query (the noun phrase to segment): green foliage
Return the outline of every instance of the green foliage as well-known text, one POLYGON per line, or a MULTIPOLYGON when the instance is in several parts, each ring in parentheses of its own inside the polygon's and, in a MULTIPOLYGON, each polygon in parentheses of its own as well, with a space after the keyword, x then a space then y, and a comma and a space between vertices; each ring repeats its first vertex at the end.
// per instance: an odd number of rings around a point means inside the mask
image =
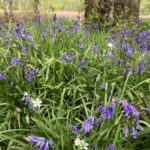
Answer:
MULTIPOLYGON (((99 126, 94 126, 89 134, 81 134, 80 138, 84 139, 89 145, 89 149, 92 150, 93 143, 97 144, 99 150, 104 150, 108 144, 114 144, 118 149, 125 150, 138 150, 138 148, 144 149, 149 148, 150 128, 149 114, 144 109, 150 105, 149 101, 150 83, 149 75, 150 69, 148 62, 148 53, 142 50, 139 54, 137 51, 139 45, 134 43, 133 38, 133 31, 137 30, 139 32, 143 30, 132 22, 130 27, 125 25, 127 31, 131 32, 130 36, 126 37, 127 42, 133 47, 133 53, 131 57, 126 57, 125 53, 115 46, 115 49, 109 48, 107 38, 112 36, 113 32, 121 36, 123 26, 118 25, 107 32, 97 30, 95 26, 89 26, 90 32, 87 31, 78 20, 72 21, 65 19, 61 20, 57 19, 56 22, 52 21, 46 22, 42 20, 34 23, 27 23, 23 26, 21 21, 19 25, 20 33, 17 29, 19 27, 15 26, 8 30, 5 26, 0 29, 2 34, 0 37, 0 71, 6 75, 6 79, 0 81, 0 144, 1 148, 11 150, 15 149, 20 150, 33 149, 33 145, 28 143, 26 139, 29 135, 34 135, 54 140, 52 149, 63 150, 75 150, 74 141, 77 136, 71 129, 71 125, 76 124, 81 124, 90 116, 94 115, 99 105, 103 103, 107 106, 117 97, 122 100, 126 99, 138 109, 142 114, 139 122, 146 130, 138 132, 138 139, 133 139, 131 132, 128 138, 124 136, 123 129, 131 122, 128 119, 124 120, 124 113, 120 105, 115 106, 115 114, 111 119, 103 120, 99 126), (29 104, 25 105, 22 99, 25 91, 34 99, 38 97, 42 100, 42 106, 34 111, 29 108, 29 104), (142 73, 137 70, 136 74, 131 73, 124 75, 125 65, 129 61, 132 70, 137 66, 143 55, 145 56, 145 68, 142 73), (36 69, 37 74, 33 77, 31 82, 26 80, 25 76, 29 67, 36 69), (22 66, 10 64, 12 58, 20 58, 22 62, 22 66), (67 54, 73 54, 73 59, 63 61, 63 57, 67 54), (27 44, 28 50, 27 55, 23 52, 21 47, 27 44), (116 62, 119 58, 123 59, 123 64, 119 66, 116 62), (92 49, 95 44, 99 47, 96 53, 92 49), (80 60, 84 59, 85 63, 79 68, 80 60), (60 23, 62 26, 62 32, 58 31, 60 23), (105 82, 106 88, 104 89, 100 86, 105 82), (145 99, 140 96, 142 91, 145 99), (10 81, 13 81, 13 85, 10 87, 10 81), (10 43, 5 45, 6 40, 10 43), (82 42, 83 48, 79 47, 82 42)), ((121 42, 122 38, 117 38, 115 42, 121 42)))

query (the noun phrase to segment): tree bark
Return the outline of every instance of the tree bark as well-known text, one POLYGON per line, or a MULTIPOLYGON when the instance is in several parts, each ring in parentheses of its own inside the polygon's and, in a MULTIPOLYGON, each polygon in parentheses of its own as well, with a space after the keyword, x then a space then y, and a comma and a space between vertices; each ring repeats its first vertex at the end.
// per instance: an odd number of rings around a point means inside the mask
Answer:
POLYGON ((85 0, 85 19, 88 19, 89 17, 89 21, 93 22, 97 22, 100 24, 98 25, 102 25, 106 22, 109 22, 109 18, 111 18, 111 14, 113 14, 114 21, 120 20, 137 19, 139 16, 141 0, 85 0))
POLYGON ((39 15, 39 0, 34 0, 34 7, 33 5, 34 9, 34 13, 35 17, 38 17, 39 15))
POLYGON ((99 0, 99 15, 100 21, 101 23, 108 22, 110 19, 111 12, 113 4, 113 1, 111 0, 99 0))
POLYGON ((99 4, 98 1, 100 0, 85 0, 85 19, 93 19, 90 21, 98 21, 98 17, 97 19, 96 15, 98 12, 99 7, 98 9, 99 5, 98 7, 99 4))
POLYGON ((118 20, 120 19, 123 20, 127 20, 133 18, 131 19, 139 18, 140 7, 141 1, 142 0, 115 0, 114 4, 114 8, 113 17, 118 20))
POLYGON ((90 21, 94 22, 98 22, 99 24, 103 24, 105 22, 109 21, 111 9, 112 7, 112 0, 85 0, 85 19, 86 19, 90 18, 91 20, 90 21))
POLYGON ((12 9, 13 0, 9 0, 9 15, 10 19, 13 19, 13 7, 12 9))
POLYGON ((8 1, 6 0, 2 1, 4 2, 4 10, 6 22, 9 22, 9 18, 8 7, 8 1))

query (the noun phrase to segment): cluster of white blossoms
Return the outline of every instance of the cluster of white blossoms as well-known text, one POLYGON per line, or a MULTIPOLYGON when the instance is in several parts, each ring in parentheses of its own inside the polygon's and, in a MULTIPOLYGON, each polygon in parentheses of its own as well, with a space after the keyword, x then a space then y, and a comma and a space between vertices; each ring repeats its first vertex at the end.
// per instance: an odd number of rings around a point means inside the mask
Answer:
POLYGON ((89 144, 87 142, 86 144, 84 140, 80 140, 79 138, 76 138, 74 142, 75 146, 79 147, 80 150, 88 150, 88 146, 89 144))

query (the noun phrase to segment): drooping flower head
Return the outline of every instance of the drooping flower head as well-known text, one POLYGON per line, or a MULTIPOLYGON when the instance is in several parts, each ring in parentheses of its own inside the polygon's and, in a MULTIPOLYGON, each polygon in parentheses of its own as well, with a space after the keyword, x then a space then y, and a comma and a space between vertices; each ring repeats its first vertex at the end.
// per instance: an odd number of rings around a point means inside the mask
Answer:
POLYGON ((85 133, 89 133, 92 128, 92 125, 94 121, 94 117, 92 116, 90 116, 87 120, 82 123, 82 128, 84 129, 85 133))
POLYGON ((137 66, 140 72, 142 72, 144 70, 145 66, 145 60, 144 56, 143 56, 138 64, 138 66, 137 66))
POLYGON ((39 150, 48 150, 50 146, 51 147, 53 145, 53 141, 51 140, 47 140, 43 137, 40 137, 31 135, 28 137, 28 141, 32 143, 34 143, 34 147, 37 147, 41 149, 39 150))
POLYGON ((4 80, 5 78, 5 77, 4 73, 0 73, 0 80, 4 80))
POLYGON ((100 118, 101 120, 110 119, 112 117, 115 112, 114 111, 114 106, 116 105, 112 104, 108 105, 110 106, 105 107, 104 111, 103 109, 101 116, 100 114, 100 118))
POLYGON ((108 145, 105 150, 116 150, 115 146, 113 145, 108 145))
POLYGON ((25 91, 23 98, 21 99, 24 103, 25 105, 29 103, 30 99, 30 97, 28 93, 26 92, 25 91))

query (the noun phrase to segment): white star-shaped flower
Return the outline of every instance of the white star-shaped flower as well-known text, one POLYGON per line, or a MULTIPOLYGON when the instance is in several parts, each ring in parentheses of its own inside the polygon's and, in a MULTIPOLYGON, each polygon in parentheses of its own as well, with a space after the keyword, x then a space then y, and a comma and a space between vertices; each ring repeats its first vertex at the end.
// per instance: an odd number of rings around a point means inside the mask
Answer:
POLYGON ((38 98, 36 98, 36 99, 32 101, 33 107, 36 108, 38 107, 39 109, 41 107, 42 101, 38 98))

